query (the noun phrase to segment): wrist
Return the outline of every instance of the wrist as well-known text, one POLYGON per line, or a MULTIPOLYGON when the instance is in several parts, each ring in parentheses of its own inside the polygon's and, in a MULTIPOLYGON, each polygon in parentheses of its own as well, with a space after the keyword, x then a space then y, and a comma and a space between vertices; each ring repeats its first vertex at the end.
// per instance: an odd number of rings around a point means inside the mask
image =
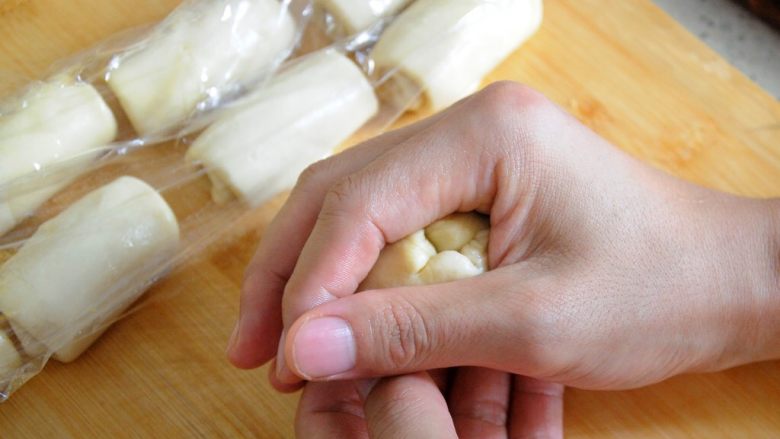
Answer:
POLYGON ((759 361, 775 359, 780 359, 780 199, 765 201, 768 210, 769 228, 766 239, 767 247, 766 257, 768 257, 765 292, 765 303, 756 311, 757 319, 761 328, 758 343, 760 349, 753 361, 759 361))
POLYGON ((723 361, 720 369, 737 365, 780 358, 780 199, 755 201, 757 207, 754 221, 746 223, 744 227, 749 227, 755 231, 756 240, 746 240, 742 243, 751 257, 747 258, 748 263, 745 267, 744 286, 739 292, 749 306, 733 309, 740 316, 734 318, 740 322, 740 329, 731 340, 733 347, 731 351, 740 353, 730 360, 723 361))
POLYGON ((698 326, 698 360, 694 362, 688 372, 710 372, 754 362, 780 358, 780 200, 752 200, 728 196, 695 212, 694 217, 710 226, 701 227, 707 232, 697 238, 702 246, 697 246, 707 268, 699 278, 697 301, 689 304, 699 310, 691 320, 692 325, 698 326))

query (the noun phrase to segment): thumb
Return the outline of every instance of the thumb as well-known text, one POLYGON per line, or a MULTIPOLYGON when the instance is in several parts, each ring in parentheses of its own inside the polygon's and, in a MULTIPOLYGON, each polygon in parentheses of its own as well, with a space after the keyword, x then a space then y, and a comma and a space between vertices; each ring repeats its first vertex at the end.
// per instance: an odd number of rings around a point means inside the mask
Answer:
POLYGON ((293 373, 307 380, 346 379, 393 375, 431 369, 470 365, 528 374, 532 359, 528 354, 537 343, 533 335, 531 314, 533 307, 524 305, 533 303, 531 289, 522 287, 518 279, 524 279, 517 266, 509 266, 477 277, 444 284, 367 291, 324 304, 302 315, 291 327, 285 342, 284 353, 289 367, 293 373))

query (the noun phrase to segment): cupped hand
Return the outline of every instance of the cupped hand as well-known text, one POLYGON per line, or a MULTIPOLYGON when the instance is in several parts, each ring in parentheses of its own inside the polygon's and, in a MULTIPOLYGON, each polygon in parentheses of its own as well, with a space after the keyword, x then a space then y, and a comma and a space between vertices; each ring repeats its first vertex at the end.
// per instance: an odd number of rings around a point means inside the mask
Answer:
POLYGON ((384 135, 312 166, 301 178, 288 201, 268 229, 247 274, 242 294, 240 318, 227 354, 237 367, 256 368, 278 354, 273 382, 281 391, 297 388, 302 380, 350 379, 394 375, 454 366, 479 366, 583 388, 620 389, 646 385, 679 373, 716 370, 742 363, 780 356, 777 270, 780 251, 776 202, 740 198, 688 184, 643 164, 609 144, 532 89, 511 83, 498 83, 424 121, 384 135), (490 215, 491 231, 488 252, 492 272, 474 278, 432 286, 385 289, 353 294, 385 246, 452 212, 474 210, 490 215))

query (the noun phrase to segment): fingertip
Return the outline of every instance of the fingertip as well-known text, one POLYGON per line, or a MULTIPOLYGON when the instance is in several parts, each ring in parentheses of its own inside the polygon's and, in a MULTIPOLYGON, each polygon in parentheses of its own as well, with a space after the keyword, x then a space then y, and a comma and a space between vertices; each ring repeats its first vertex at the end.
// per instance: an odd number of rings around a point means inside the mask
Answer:
POLYGON ((282 383, 288 384, 292 384, 299 383, 307 379, 306 377, 302 377, 294 373, 286 364, 281 364, 281 366, 277 364, 275 372, 275 376, 278 381, 282 383))
POLYGON ((287 335, 288 333, 285 329, 280 337, 278 349, 276 358, 274 360, 274 366, 272 372, 276 381, 285 385, 295 385, 307 379, 307 377, 297 375, 292 371, 288 365, 287 358, 291 358, 286 342, 288 338, 287 335))
POLYGON ((280 294, 276 292, 281 288, 280 281, 267 272, 260 270, 249 271, 242 284, 238 314, 238 318, 227 346, 226 355, 229 362, 236 367, 242 369, 253 369, 261 366, 269 361, 276 353, 277 346, 275 342, 282 330, 280 294))
POLYGON ((281 323, 272 319, 262 320, 260 316, 253 315, 240 317, 228 342, 226 357, 231 364, 240 369, 252 369, 262 366, 274 357, 277 347, 275 343, 269 341, 269 336, 272 340, 281 330, 281 323))
POLYGON ((241 320, 239 319, 236 323, 228 342, 226 353, 227 360, 235 367, 241 369, 250 369, 260 366, 255 364, 255 363, 250 356, 246 355, 246 350, 241 348, 241 320))
POLYGON ((257 361, 250 357, 246 356, 243 352, 234 350, 229 350, 226 354, 227 359, 230 363, 230 364, 239 369, 246 370, 250 370, 262 366, 265 362, 257 361))
POLYGON ((268 370, 268 377, 269 381, 273 388, 282 393, 291 393, 295 392, 305 386, 305 382, 301 381, 300 380, 294 383, 289 383, 280 381, 277 377, 276 371, 277 369, 277 361, 278 360, 274 359, 271 364, 268 370))
POLYGON ((235 350, 229 350, 226 354, 227 359, 231 365, 239 369, 245 370, 249 370, 257 368, 262 366, 267 361, 259 360, 247 355, 243 352, 235 350))

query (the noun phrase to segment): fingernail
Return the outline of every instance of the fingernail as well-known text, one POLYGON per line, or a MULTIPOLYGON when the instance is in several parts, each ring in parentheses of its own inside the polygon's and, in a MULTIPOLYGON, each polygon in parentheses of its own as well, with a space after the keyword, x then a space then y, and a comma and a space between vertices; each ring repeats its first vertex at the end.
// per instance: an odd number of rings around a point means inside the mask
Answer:
POLYGON ((230 354, 238 343, 239 336, 240 326, 239 322, 237 322, 229 339, 227 347, 226 353, 230 354))
POLYGON ((280 339, 276 359, 276 377, 281 380, 283 372, 286 366, 285 357, 285 349, 286 331, 283 331, 280 339))
POLYGON ((343 373, 353 369, 356 363, 356 352, 354 335, 350 326, 345 320, 333 317, 322 317, 305 322, 298 331, 293 343, 293 360, 298 369, 307 379, 316 378, 323 378, 343 373))
POLYGON ((355 383, 356 389, 362 401, 365 402, 372 389, 375 387, 379 380, 378 378, 373 378, 371 379, 367 379, 357 380, 355 383))

